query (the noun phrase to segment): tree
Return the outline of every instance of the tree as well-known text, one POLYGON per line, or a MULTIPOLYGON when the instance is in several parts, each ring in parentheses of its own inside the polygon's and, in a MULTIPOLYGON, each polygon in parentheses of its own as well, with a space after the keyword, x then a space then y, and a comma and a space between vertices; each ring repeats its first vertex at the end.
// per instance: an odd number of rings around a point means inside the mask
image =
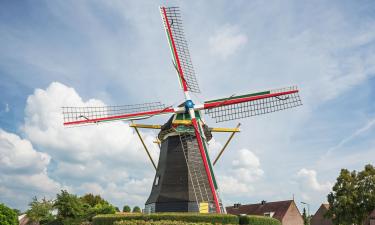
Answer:
POLYGON ((98 204, 100 203, 103 204, 107 203, 110 204, 99 195, 94 195, 90 193, 86 194, 84 196, 80 197, 80 199, 82 202, 87 204, 91 206, 92 207, 93 207, 98 204))
POLYGON ((123 212, 131 212, 131 210, 130 206, 126 205, 123 207, 123 212))
POLYGON ((12 209, 8 207, 4 204, 0 203, 0 224, 3 225, 18 225, 18 217, 15 211, 12 209))
POLYGON ((132 211, 134 213, 140 213, 141 211, 140 207, 136 206, 135 206, 132 211))
POLYGON ((326 217, 330 218, 335 225, 350 225, 355 224, 359 225, 363 224, 368 215, 375 208, 375 168, 371 165, 366 165, 363 171, 359 172, 353 171, 351 172, 346 169, 342 169, 332 190, 327 196, 330 207, 326 214, 326 217))
POLYGON ((53 203, 51 200, 47 200, 44 198, 40 201, 38 201, 37 197, 34 197, 30 203, 29 202, 30 209, 26 211, 27 216, 31 221, 36 222, 40 224, 46 224, 51 221, 55 219, 56 218, 52 215, 53 207, 53 203))
POLYGON ((370 164, 365 166, 364 170, 358 173, 357 178, 358 200, 358 207, 357 205, 358 211, 358 218, 357 222, 358 224, 362 224, 364 222, 375 207, 375 168, 371 165, 370 164))
POLYGON ((99 214, 112 214, 116 212, 116 208, 107 201, 104 199, 99 195, 94 195, 90 193, 89 193, 79 198, 82 201, 84 210, 83 209, 84 218, 88 220, 89 221, 91 221, 93 217, 99 214))
POLYGON ((23 214, 19 209, 13 209, 14 212, 19 216, 23 214))
POLYGON ((303 208, 303 212, 302 217, 303 217, 304 225, 307 225, 311 224, 308 222, 310 222, 309 218, 310 219, 306 212, 306 210, 307 209, 303 208))
POLYGON ((72 218, 73 219, 79 218, 83 216, 84 210, 83 204, 80 200, 76 195, 70 194, 65 190, 61 190, 61 194, 57 194, 57 197, 55 201, 54 206, 57 210, 57 217, 60 219, 72 218))
POLYGON ((99 203, 95 205, 95 206, 88 209, 85 214, 85 218, 90 221, 92 221, 92 218, 97 215, 100 214, 114 214, 116 211, 115 207, 112 205, 108 203, 99 203))

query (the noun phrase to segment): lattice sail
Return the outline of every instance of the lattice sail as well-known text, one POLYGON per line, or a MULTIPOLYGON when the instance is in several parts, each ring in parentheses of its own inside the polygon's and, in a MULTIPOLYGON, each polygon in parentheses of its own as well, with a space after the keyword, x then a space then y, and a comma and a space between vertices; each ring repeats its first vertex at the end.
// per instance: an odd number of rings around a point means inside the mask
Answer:
POLYGON ((232 96, 228 98, 219 99, 205 102, 205 113, 218 122, 233 120, 241 118, 249 117, 273 112, 295 107, 302 105, 298 90, 296 86, 289 87, 262 92, 238 96, 232 96))
POLYGON ((195 135, 188 133, 184 132, 179 134, 182 147, 187 165, 191 184, 193 192, 195 196, 198 205, 205 202, 212 206, 209 208, 211 212, 215 212, 214 208, 214 202, 213 198, 205 171, 201 156, 198 145, 195 135))
POLYGON ((172 55, 173 62, 176 69, 179 75, 180 83, 183 87, 183 82, 186 81, 187 89, 192 92, 199 93, 200 91, 191 59, 189 51, 188 46, 184 33, 180 11, 178 7, 161 7, 160 9, 163 21, 172 55))
POLYGON ((170 108, 159 102, 151 102, 153 103, 136 104, 132 105, 110 106, 102 106, 94 107, 96 106, 88 107, 62 107, 64 121, 64 125, 78 125, 82 124, 104 122, 116 120, 124 120, 139 119, 148 118, 154 115, 159 114, 163 114, 173 112, 173 109, 170 108))

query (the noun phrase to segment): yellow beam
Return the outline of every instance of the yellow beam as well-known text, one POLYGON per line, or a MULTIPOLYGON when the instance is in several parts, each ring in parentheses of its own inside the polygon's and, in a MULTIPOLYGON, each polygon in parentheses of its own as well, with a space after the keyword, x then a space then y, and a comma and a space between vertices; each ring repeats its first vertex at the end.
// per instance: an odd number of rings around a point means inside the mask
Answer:
POLYGON ((171 123, 177 125, 191 125, 191 123, 192 125, 191 120, 175 120, 171 123))
POLYGON ((157 137, 157 139, 152 142, 155 143, 158 145, 160 151, 161 147, 161 142, 157 137))
MULTIPOLYGON (((232 139, 236 132, 233 132, 230 136, 227 141, 223 147, 214 161, 213 165, 215 165, 221 156, 228 145, 232 139)), ((241 124, 239 122, 235 129, 239 129, 239 128, 241 124)))
POLYGON ((140 139, 143 146, 153 166, 156 171, 156 166, 151 156, 145 143, 136 126, 133 126, 133 127, 135 130, 139 138, 140 139))
POLYGON ((139 124, 130 124, 130 127, 139 128, 154 129, 161 129, 161 125, 155 125, 139 124))
POLYGON ((237 128, 209 128, 211 132, 231 132, 233 133, 240 132, 240 129, 236 127, 237 128))

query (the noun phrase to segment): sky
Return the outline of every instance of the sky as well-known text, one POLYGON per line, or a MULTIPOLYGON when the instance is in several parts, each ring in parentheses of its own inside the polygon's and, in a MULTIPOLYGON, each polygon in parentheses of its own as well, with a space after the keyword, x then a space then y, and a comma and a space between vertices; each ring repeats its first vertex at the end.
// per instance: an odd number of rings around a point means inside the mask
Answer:
MULTIPOLYGON (((234 127, 241 121, 241 132, 237 134, 215 168, 224 205, 242 204, 293 199, 302 210, 301 201, 309 203, 311 212, 315 212, 330 191, 341 169, 362 170, 366 164, 375 163, 375 1, 234 1, 92 1, 0 1, 0 202, 25 211, 33 196, 53 198, 62 188, 79 195, 87 193, 99 194, 121 209, 124 204, 143 207, 151 190, 154 170, 137 136, 125 121, 99 125, 70 128, 63 128, 61 106, 116 105, 160 101, 168 105, 177 105, 184 100, 172 63, 158 7, 162 5, 181 7, 186 36, 201 92, 192 96, 196 102, 294 85, 299 87, 303 106, 275 113, 217 124, 206 116, 206 121, 210 127, 234 127)), ((211 158, 214 158, 230 134, 214 134, 214 138, 209 144, 211 158)), ((158 158, 158 149, 153 142, 157 131, 141 130, 155 162, 158 158)), ((162 125, 169 117, 161 116, 142 122, 162 125)))

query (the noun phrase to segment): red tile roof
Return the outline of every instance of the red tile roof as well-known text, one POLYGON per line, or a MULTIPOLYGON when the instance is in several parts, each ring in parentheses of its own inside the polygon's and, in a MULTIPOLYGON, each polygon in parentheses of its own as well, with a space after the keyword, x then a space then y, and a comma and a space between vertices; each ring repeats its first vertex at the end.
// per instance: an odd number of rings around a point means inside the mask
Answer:
POLYGON ((255 204, 241 205, 237 208, 233 207, 234 206, 228 207, 226 207, 227 213, 232 214, 238 215, 240 214, 255 215, 259 215, 263 216, 264 214, 265 213, 274 212, 273 218, 277 219, 281 221, 292 203, 293 203, 293 200, 288 200, 284 201, 272 202, 267 202, 263 204, 261 203, 255 204))

